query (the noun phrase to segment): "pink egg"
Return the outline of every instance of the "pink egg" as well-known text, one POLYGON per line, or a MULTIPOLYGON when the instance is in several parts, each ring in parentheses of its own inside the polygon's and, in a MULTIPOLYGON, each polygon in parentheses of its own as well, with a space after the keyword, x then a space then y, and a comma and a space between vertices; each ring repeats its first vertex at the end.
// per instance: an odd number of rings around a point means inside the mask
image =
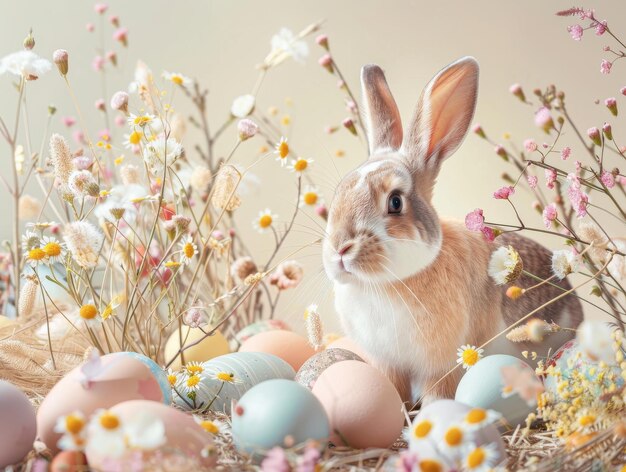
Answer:
POLYGON ((19 388, 8 382, 0 380, 0 470, 19 462, 32 450, 36 434, 36 425, 34 408, 26 396, 19 388))
POLYGON ((39 439, 54 452, 58 451, 57 443, 61 435, 53 431, 58 418, 78 410, 88 417, 96 410, 102 408, 109 408, 118 403, 135 399, 163 401, 164 395, 158 381, 152 373, 150 367, 128 353, 121 352, 102 356, 98 364, 91 367, 88 374, 86 364, 77 367, 64 376, 52 389, 41 404, 37 413, 37 432, 39 439))
POLYGON ((215 465, 217 458, 214 449, 212 435, 195 422, 192 416, 174 408, 158 402, 143 400, 132 400, 120 403, 110 408, 110 412, 118 416, 122 425, 133 420, 136 415, 147 415, 161 419, 165 428, 166 443, 153 451, 130 451, 118 458, 105 457, 98 453, 97 445, 92 446, 89 442, 86 451, 89 466, 96 470, 156 470, 158 465, 158 470, 204 470, 215 465))
POLYGON ((341 337, 328 345, 326 349, 337 348, 345 349, 352 352, 356 354, 364 360, 369 363, 369 357, 365 350, 362 348, 351 339, 347 337, 341 337))
POLYGON ((268 331, 254 335, 243 343, 239 350, 241 352, 262 352, 275 355, 291 365, 295 371, 298 371, 303 364, 311 357, 315 354, 315 350, 311 346, 306 338, 290 331, 280 330, 268 331))
POLYGON ((322 403, 329 417, 333 434, 331 441, 338 445, 348 445, 355 448, 379 447, 384 448, 389 447, 400 437, 405 419, 402 410, 402 401, 394 386, 380 371, 365 363, 353 360, 346 360, 332 365, 322 372, 311 391, 322 403))

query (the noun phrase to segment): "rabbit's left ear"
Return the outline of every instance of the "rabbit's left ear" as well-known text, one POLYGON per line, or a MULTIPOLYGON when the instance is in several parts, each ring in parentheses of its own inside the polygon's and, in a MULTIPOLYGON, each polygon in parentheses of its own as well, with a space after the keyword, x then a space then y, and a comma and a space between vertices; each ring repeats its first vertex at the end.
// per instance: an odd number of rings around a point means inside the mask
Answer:
POLYGON ((476 104, 478 84, 478 64, 473 57, 463 57, 440 71, 428 84, 422 93, 413 119, 407 132, 407 136, 402 146, 403 152, 417 161, 418 167, 427 167, 437 169, 442 161, 448 157, 459 147, 467 132, 474 114, 476 104))
POLYGON ((376 65, 370 64, 363 66, 361 73, 361 80, 363 99, 363 117, 367 135, 370 155, 383 151, 395 151, 399 149, 402 143, 403 133, 400 115, 395 101, 388 86, 382 69, 376 65))

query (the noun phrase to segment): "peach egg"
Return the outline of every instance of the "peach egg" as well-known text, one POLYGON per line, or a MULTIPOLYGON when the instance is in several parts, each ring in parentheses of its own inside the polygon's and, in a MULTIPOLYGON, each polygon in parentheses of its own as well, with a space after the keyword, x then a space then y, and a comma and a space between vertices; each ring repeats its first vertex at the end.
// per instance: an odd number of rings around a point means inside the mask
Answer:
POLYGON ((268 331, 254 335, 243 343, 239 350, 241 352, 262 352, 274 355, 282 359, 292 366, 295 371, 298 371, 303 364, 311 357, 315 354, 315 350, 311 346, 306 338, 290 331, 280 330, 268 331))

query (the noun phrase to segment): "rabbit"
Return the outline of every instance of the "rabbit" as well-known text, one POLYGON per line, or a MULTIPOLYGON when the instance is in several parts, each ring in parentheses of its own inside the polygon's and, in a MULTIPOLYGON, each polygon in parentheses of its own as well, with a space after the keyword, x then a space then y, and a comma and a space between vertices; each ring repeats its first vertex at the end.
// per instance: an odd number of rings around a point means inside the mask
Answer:
MULTIPOLYGON (((435 181, 442 163, 460 146, 470 126, 477 100, 478 64, 473 57, 463 57, 437 73, 423 91, 409 128, 403 133, 399 112, 380 67, 368 64, 362 68, 363 118, 369 149, 369 159, 340 180, 329 209, 327 225, 322 247, 324 270, 333 283, 336 310, 345 334, 363 350, 368 360, 390 378, 405 402, 430 401, 441 398, 453 398, 462 372, 461 367, 438 382, 457 362, 457 348, 465 344, 480 345, 540 305, 572 288, 566 280, 559 282, 561 289, 545 284, 514 301, 505 296, 507 286, 497 286, 488 274, 488 266, 492 252, 502 245, 512 245, 521 255, 525 269, 542 278, 551 276, 551 252, 539 244, 516 233, 505 233, 489 243, 480 232, 468 231, 462 222, 439 218, 431 202, 435 181)), ((581 303, 574 295, 568 295, 542 309, 536 316, 567 328, 575 328, 583 319, 581 303)), ((518 355, 527 347, 511 343, 502 336, 485 351, 518 355)), ((545 339, 555 349, 573 336, 573 330, 563 330, 545 339)), ((523 274, 514 284, 523 288, 537 283, 523 274)), ((530 348, 539 352, 536 344, 530 348)))

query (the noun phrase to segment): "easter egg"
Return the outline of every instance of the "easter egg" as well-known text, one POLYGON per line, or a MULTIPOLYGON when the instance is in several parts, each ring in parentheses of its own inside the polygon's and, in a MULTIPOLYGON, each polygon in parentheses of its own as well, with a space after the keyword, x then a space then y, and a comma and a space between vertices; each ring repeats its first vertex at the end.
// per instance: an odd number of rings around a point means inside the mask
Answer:
POLYGON ((380 447, 385 448, 391 445, 399 438, 405 419, 402 409, 402 400, 392 383, 378 370, 364 362, 353 360, 346 360, 332 365, 323 371, 315 383, 312 392, 322 403, 330 421, 333 434, 330 440, 337 445, 348 445, 355 448, 380 447))
POLYGON ((455 400, 473 407, 495 410, 501 414, 506 423, 513 427, 524 422, 529 413, 534 411, 536 396, 527 402, 516 393, 506 394, 502 368, 512 367, 518 369, 519 375, 526 375, 530 381, 537 381, 534 370, 523 361, 516 357, 503 354, 496 354, 482 358, 464 374, 458 385, 455 396, 455 400))
MULTIPOLYGON (((195 405, 199 408, 203 408, 209 405, 211 410, 225 413, 230 415, 232 401, 238 401, 242 395, 256 385, 264 381, 272 379, 284 379, 293 380, 295 373, 292 367, 281 359, 271 354, 247 352, 236 352, 217 357, 202 364, 203 374, 199 389, 195 393, 195 405), (219 373, 226 374, 224 381, 217 377, 219 373), (232 374, 232 380, 227 379, 232 374)), ((174 394, 175 402, 184 409, 193 409, 194 400, 174 394)), ((176 388, 181 395, 185 395, 183 388, 176 388)))
MULTIPOLYGON (((498 456, 493 458, 495 465, 506 458, 505 448, 499 432, 493 422, 489 412, 481 409, 476 409, 454 400, 445 399, 435 401, 421 408, 418 414, 414 419, 406 434, 410 450, 416 452, 421 461, 427 461, 431 464, 450 464, 459 459, 459 453, 472 445, 475 447, 488 446, 491 453, 498 456)), ((428 470, 448 470, 448 466, 439 469, 435 468, 428 470)))
POLYGON ((249 453, 258 453, 276 446, 290 446, 310 440, 327 440, 330 431, 328 418, 320 401, 307 389, 294 381, 282 379, 275 379, 260 383, 245 393, 235 407, 232 419, 232 432, 234 443, 239 450, 249 453))
POLYGON ((93 358, 67 373, 52 389, 44 399, 37 412, 37 435, 53 451, 58 451, 57 442, 61 436, 53 430, 58 418, 78 410, 86 416, 101 408, 107 408, 124 401, 137 399, 158 401, 169 404, 171 400, 169 389, 163 389, 163 378, 156 379, 145 355, 139 358, 136 353, 120 352, 93 358))
POLYGON ((165 361, 168 363, 173 359, 175 360, 168 366, 174 370, 178 370, 186 363, 191 361, 198 362, 204 362, 216 357, 229 353, 230 351, 228 341, 218 329, 212 336, 206 336, 206 329, 194 328, 183 326, 182 329, 178 329, 173 332, 168 339, 165 345, 164 354, 165 361), (200 340, 201 341, 179 353, 181 346, 188 346, 200 340))
POLYGON ((358 355, 362 359, 366 362, 368 362, 368 355, 364 349, 362 348, 351 339, 347 337, 342 337, 330 343, 327 347, 327 349, 338 348, 344 349, 352 352, 358 355))
POLYGON ((8 382, 0 380, 0 470, 19 462, 31 451, 36 435, 36 427, 35 410, 26 396, 20 389, 8 382))
POLYGON ((363 361, 358 355, 351 351, 339 348, 332 348, 319 352, 305 362, 296 374, 295 380, 302 385, 310 389, 312 389, 316 381, 323 371, 335 363, 347 360, 363 361))
POLYGON ((50 472, 77 472, 85 470, 87 464, 85 455, 79 451, 66 450, 61 452, 55 456, 50 466, 50 472))
POLYGON ((251 337, 257 334, 268 331, 279 330, 290 330, 289 326, 284 321, 273 319, 261 320, 251 324, 240 330, 235 336, 236 341, 240 344, 244 342, 251 337))
POLYGON ((306 338, 290 331, 280 330, 274 330, 256 334, 243 343, 239 351, 242 352, 263 352, 274 355, 282 359, 291 365, 294 371, 298 371, 305 361, 314 355, 315 351, 306 338))
POLYGON ((171 470, 166 465, 167 460, 178 457, 187 457, 189 467, 176 470, 191 470, 191 464, 196 464, 195 470, 203 470, 216 464, 216 457, 214 451, 212 435, 203 429, 190 415, 158 402, 146 400, 132 400, 120 403, 110 408, 109 412, 117 417, 121 426, 118 434, 125 436, 131 428, 141 441, 147 444, 139 450, 125 450, 116 457, 103 451, 98 441, 88 441, 85 453, 90 467, 96 470, 138 470, 135 465, 140 461, 143 470, 156 470, 156 467, 150 467, 151 461, 157 461, 156 465, 161 465, 158 470, 171 470), (142 430, 139 425, 146 425, 142 430))

